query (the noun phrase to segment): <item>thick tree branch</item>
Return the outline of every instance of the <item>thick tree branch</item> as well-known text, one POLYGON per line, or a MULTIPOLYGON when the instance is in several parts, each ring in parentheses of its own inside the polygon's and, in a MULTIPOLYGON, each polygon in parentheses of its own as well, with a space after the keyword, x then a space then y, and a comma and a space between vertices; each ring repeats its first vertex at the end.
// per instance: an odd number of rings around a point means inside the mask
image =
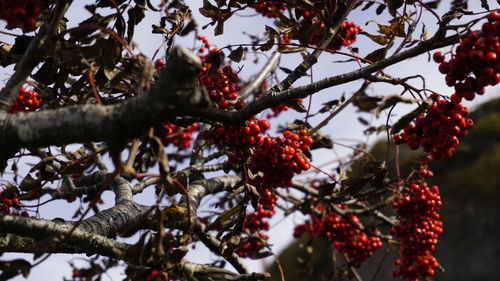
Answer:
MULTIPOLYGON (((97 253, 105 256, 114 257, 119 257, 123 255, 128 247, 127 245, 88 231, 78 229, 71 231, 71 236, 67 237, 65 235, 69 234, 71 230, 71 225, 38 219, 26 218, 19 216, 0 214, 0 225, 1 233, 15 233, 18 235, 35 239, 42 242, 38 244, 38 251, 43 252, 57 245, 64 239, 64 243, 75 246, 87 253, 97 253)), ((4 251, 1 247, 0 251, 4 251)))
POLYGON ((188 195, 190 203, 190 211, 193 218, 197 217, 197 210, 199 205, 204 197, 208 194, 212 194, 224 191, 228 191, 233 188, 235 188, 237 183, 241 181, 241 176, 222 176, 214 178, 205 180, 198 180, 190 184, 188 188, 188 195))
POLYGON ((38 147, 95 141, 114 141, 127 139, 139 135, 152 125, 156 125, 180 115, 188 115, 196 108, 205 108, 208 104, 208 99, 199 88, 193 86, 198 71, 201 65, 200 58, 185 48, 177 47, 172 52, 159 78, 149 91, 141 96, 129 99, 121 103, 112 105, 105 105, 91 104, 70 106, 53 110, 48 110, 37 112, 10 114, 0 114, 0 146, 3 150, 24 147, 38 147))

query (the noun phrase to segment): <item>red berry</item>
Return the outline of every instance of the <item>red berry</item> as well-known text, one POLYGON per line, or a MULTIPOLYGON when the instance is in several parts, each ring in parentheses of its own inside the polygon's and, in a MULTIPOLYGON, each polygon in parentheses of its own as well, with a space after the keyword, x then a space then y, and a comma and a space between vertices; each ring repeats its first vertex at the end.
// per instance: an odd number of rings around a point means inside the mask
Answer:
POLYGON ((433 54, 433 60, 437 63, 442 63, 444 61, 445 57, 444 53, 439 51, 433 54))

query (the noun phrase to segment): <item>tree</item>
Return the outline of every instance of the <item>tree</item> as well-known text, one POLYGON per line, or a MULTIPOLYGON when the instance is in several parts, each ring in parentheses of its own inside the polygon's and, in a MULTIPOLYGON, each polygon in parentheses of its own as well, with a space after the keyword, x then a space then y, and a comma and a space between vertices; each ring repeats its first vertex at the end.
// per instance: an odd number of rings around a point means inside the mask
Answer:
POLYGON ((0 253, 34 253, 36 263, 21 259, 0 261, 2 281, 28 272, 52 253, 87 254, 89 267, 74 267, 74 280, 97 280, 112 267, 125 266, 126 280, 264 280, 267 273, 251 273, 245 264, 245 258, 259 259, 273 254, 266 234, 271 216, 301 212, 305 217, 304 223, 296 226, 294 236, 325 237, 340 258, 333 279, 359 278, 356 270, 379 248, 387 247, 401 256, 395 262, 394 275, 409 280, 432 277, 440 267, 432 253, 443 229, 438 212, 441 202, 438 186, 427 185, 425 179, 432 176, 428 163, 452 156, 455 147, 474 125, 462 101, 470 101, 500 81, 499 15, 486 0, 480 1, 484 11, 467 11, 467 1, 453 1, 449 12, 439 16, 435 10, 441 1, 264 1, 203 1, 199 7, 189 7, 182 1, 88 1, 86 11, 92 15, 72 28, 65 16, 72 0, 0 0, 0 17, 7 22, 7 29, 21 28, 24 34, 15 36, 14 44, 1 44, 0 64, 15 67, 0 94, 0 158, 3 186, 0 195, 0 253), (320 131, 350 105, 384 122, 376 127, 359 115, 359 121, 368 125, 365 134, 383 133, 397 144, 407 144, 412 150, 422 148, 426 155, 417 161, 412 173, 388 177, 385 162, 373 161, 363 147, 355 147, 346 161, 339 161, 332 171, 320 169, 311 159, 319 153, 335 153, 337 143, 320 131), (265 36, 249 36, 251 43, 235 42, 219 49, 202 36, 190 9, 197 9, 210 23, 200 29, 213 29, 216 36, 223 36, 229 22, 240 13, 250 13, 273 19, 273 25, 261 26, 265 36), (426 87, 424 76, 417 73, 406 77, 391 76, 387 68, 444 47, 432 55, 453 95, 442 95, 426 87), (150 35, 164 37, 164 58, 149 58, 139 52, 134 42, 135 28, 151 11, 162 16, 150 35), (328 55, 336 59, 333 65, 341 69, 343 63, 354 63, 356 69, 299 85, 297 81, 328 55), (81 201, 72 220, 46 218, 36 210, 43 204, 53 204, 58 200, 81 201), (356 80, 361 84, 349 97, 337 96, 318 107, 303 99, 356 80), (217 264, 196 264, 184 258, 190 245, 199 241, 221 259, 217 264), (266 53, 273 52, 254 77, 244 81, 234 63, 249 62, 253 53, 266 53), (384 83, 404 89, 397 95, 369 96, 367 90, 384 83), (354 22, 345 20, 353 13, 362 13, 378 29, 370 34, 354 22), (276 132, 270 130, 278 122, 270 120, 290 108, 299 112, 295 121, 285 119, 276 132), (302 59, 293 69, 278 65, 279 59, 298 52, 302 59), (415 109, 395 120, 391 113, 398 104, 411 104, 415 109), (351 46, 361 34, 381 47, 371 52, 368 44, 358 48, 351 46), (116 195, 114 205, 103 210, 101 195, 108 189, 116 195), (195 35, 195 47, 191 49, 174 44, 176 38, 195 35), (149 188, 155 190, 149 204, 138 204, 136 196, 149 188), (438 28, 430 35, 421 19, 429 14, 438 28), (201 211, 200 202, 205 198, 213 203, 208 216, 201 211), (389 23, 379 23, 378 15, 390 17, 389 23), (300 175, 307 171, 316 171, 314 177, 300 175), (361 168, 349 172, 353 161, 361 168), (227 261, 235 270, 222 268, 227 261), (27 163, 37 161, 28 170, 27 163))

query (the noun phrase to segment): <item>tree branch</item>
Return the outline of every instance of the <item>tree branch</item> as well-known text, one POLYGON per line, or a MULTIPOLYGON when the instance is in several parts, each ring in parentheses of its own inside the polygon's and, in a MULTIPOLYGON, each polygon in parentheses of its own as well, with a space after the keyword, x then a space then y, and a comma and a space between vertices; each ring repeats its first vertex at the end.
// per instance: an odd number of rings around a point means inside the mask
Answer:
POLYGON ((211 120, 223 122, 231 124, 240 124, 249 118, 264 110, 278 105, 295 98, 304 98, 321 90, 350 82, 367 77, 372 73, 383 69, 389 66, 432 50, 457 43, 460 38, 459 34, 443 38, 444 27, 442 26, 435 36, 428 40, 420 43, 414 47, 359 69, 351 72, 326 78, 310 84, 283 91, 278 93, 274 92, 269 92, 258 99, 252 102, 237 112, 226 112, 218 110, 208 109, 202 109, 195 113, 196 116, 207 118, 211 120))
MULTIPOLYGON (((86 253, 96 253, 111 257, 121 257, 125 252, 128 247, 127 244, 121 243, 97 234, 76 228, 72 233, 70 237, 63 237, 71 231, 71 225, 38 219, 26 218, 19 216, 0 214, 0 225, 1 233, 16 233, 16 235, 32 238, 43 243, 37 243, 38 248, 38 252, 42 253, 58 244, 64 239, 64 243, 74 245, 86 253)), ((10 243, 6 243, 3 237, 4 243, 0 244, 0 251, 4 251, 4 245, 14 246, 10 243)))
POLYGON ((298 66, 283 80, 272 88, 270 92, 281 92, 289 88, 295 81, 304 76, 307 71, 316 63, 319 57, 322 53, 328 46, 337 34, 342 24, 346 18, 353 9, 358 4, 359 0, 351 0, 349 4, 345 8, 342 12, 338 14, 335 20, 332 25, 327 31, 323 37, 320 44, 318 48, 313 51, 313 53, 303 60, 303 62, 298 66))
POLYGON ((189 115, 193 109, 207 107, 208 99, 200 89, 194 86, 196 75, 202 65, 198 56, 185 48, 175 47, 158 80, 147 93, 137 97, 129 99, 121 103, 110 105, 89 104, 63 107, 58 109, 35 112, 11 114, 0 114, 0 145, 2 151, 23 147, 38 147, 95 141, 116 141, 138 136, 151 126, 170 120, 180 115, 189 115))

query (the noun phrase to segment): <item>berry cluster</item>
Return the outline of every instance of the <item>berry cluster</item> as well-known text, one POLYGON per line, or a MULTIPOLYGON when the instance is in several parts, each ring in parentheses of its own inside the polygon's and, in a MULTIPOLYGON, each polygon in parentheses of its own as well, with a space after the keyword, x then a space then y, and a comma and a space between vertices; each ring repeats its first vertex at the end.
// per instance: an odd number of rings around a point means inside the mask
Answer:
MULTIPOLYGON (((19 198, 12 194, 10 194, 4 190, 0 190, 0 213, 11 214, 11 208, 19 209, 20 207, 19 202, 19 198)), ((18 214, 24 217, 29 217, 29 215, 27 211, 23 211, 19 213, 18 214)))
POLYGON ((36 19, 43 9, 49 4, 50 0, 0 0, 0 18, 7 21, 6 29, 13 29, 19 26, 25 32, 29 32, 35 30, 36 26, 36 19))
POLYGON ((38 93, 35 91, 30 91, 24 88, 21 88, 20 92, 14 104, 10 110, 9 109, 9 113, 25 112, 34 111, 38 109, 42 106, 43 102, 39 97, 38 93))
POLYGON ((264 241, 267 241, 269 238, 269 236, 265 234, 258 232, 253 236, 249 236, 249 237, 245 239, 245 241, 241 247, 235 250, 235 252, 238 256, 243 257, 247 257, 251 255, 251 253, 258 253, 258 251, 262 249, 265 245, 264 241))
POLYGON ((184 128, 169 122, 166 122, 158 133, 162 132, 160 138, 164 146, 167 146, 171 144, 179 149, 185 149, 190 147, 193 138, 193 134, 198 130, 198 124, 194 123, 184 128))
MULTIPOLYGON (((353 22, 346 21, 342 23, 342 24, 340 29, 336 36, 328 46, 327 50, 333 51, 337 51, 343 46, 348 46, 352 44, 356 41, 356 35, 363 30, 353 22)), ((313 24, 313 31, 311 36, 309 40, 309 44, 317 46, 319 45, 324 35, 326 28, 324 24, 320 23, 313 24)))
POLYGON ((264 133, 270 128, 269 122, 265 120, 260 120, 253 118, 246 122, 245 126, 221 125, 215 126, 208 131, 204 131, 204 137, 209 142, 225 148, 228 153, 228 160, 230 164, 236 164, 245 159, 245 152, 247 147, 258 147, 263 145, 266 138, 261 135, 264 133))
POLYGON ((196 37, 204 43, 204 47, 197 49, 200 56, 204 63, 200 73, 198 75, 198 82, 201 86, 205 86, 212 101, 214 101, 220 109, 227 110, 233 108, 237 110, 241 109, 245 104, 238 98, 237 91, 238 89, 237 84, 240 80, 237 73, 235 73, 231 66, 219 66, 215 70, 212 64, 206 61, 209 56, 217 55, 220 51, 216 48, 210 49, 211 45, 205 37, 199 35, 196 37), (207 50, 208 55, 201 55, 207 50))
POLYGON ((400 253, 400 259, 395 261, 396 268, 393 272, 394 275, 410 280, 416 280, 420 278, 432 277, 438 265, 437 260, 432 254, 438 241, 438 237, 442 232, 442 222, 438 220, 440 217, 437 211, 441 205, 441 200, 438 186, 433 186, 429 187, 425 182, 412 184, 410 188, 410 192, 397 201, 393 203, 393 207, 396 211, 400 222, 391 228, 391 234, 398 238, 401 244, 400 253))
MULTIPOLYGON (((313 214, 310 221, 297 226, 294 231, 294 237, 299 238, 304 232, 308 232, 311 237, 323 237, 330 241, 333 247, 340 252, 348 255, 348 256, 356 266, 360 265, 372 255, 376 249, 382 247, 382 242, 380 238, 375 236, 369 236, 358 228, 353 226, 352 224, 360 226, 362 225, 358 217, 353 214, 347 214, 349 221, 342 217, 337 213, 331 212, 331 213, 320 215, 313 214)), ((340 209, 346 209, 347 205, 336 205, 340 209)))
POLYGON ((262 145, 256 148, 252 155, 250 163, 250 168, 255 174, 260 173, 263 175, 256 177, 255 181, 258 181, 258 185, 272 188, 277 187, 286 187, 291 186, 294 174, 307 170, 312 166, 303 152, 308 151, 314 140, 308 134, 307 130, 303 129, 300 134, 296 134, 288 130, 283 131, 283 137, 280 136, 275 138, 265 137, 262 145))
POLYGON ((434 94, 430 96, 434 103, 428 108, 426 112, 421 114, 411 123, 406 126, 403 133, 394 136, 395 144, 407 143, 410 149, 416 150, 422 145, 423 150, 431 155, 434 160, 444 157, 450 157, 459 143, 459 137, 466 136, 469 130, 473 125, 473 120, 466 117, 470 114, 468 108, 458 103, 449 102, 443 99, 438 94, 434 94))
POLYGON ((433 58, 435 62, 440 63, 439 67, 439 71, 447 76, 445 79, 448 86, 454 86, 456 92, 451 97, 452 102, 456 103, 460 103, 461 99, 473 100, 476 94, 481 95, 485 93, 485 87, 489 85, 494 86, 500 82, 500 65, 499 61, 500 55, 500 42, 499 38, 500 30, 500 16, 495 10, 488 15, 488 22, 484 23, 482 27, 482 32, 473 32, 464 39, 457 48, 455 56, 448 61, 445 61, 445 55, 441 52, 434 53, 433 58))
POLYGON ((257 0, 252 6, 256 11, 257 12, 269 18, 275 18, 276 16, 274 12, 273 14, 273 11, 277 12, 284 11, 286 8, 284 1, 280 0, 271 1, 267 0, 257 0))
POLYGON ((280 187, 287 187, 291 185, 294 174, 308 169, 312 166, 302 152, 308 150, 313 141, 308 135, 306 130, 301 130, 300 135, 287 130, 282 134, 285 136, 274 138, 269 137, 265 137, 263 143, 255 147, 250 159, 249 169, 257 176, 249 181, 256 187, 260 196, 257 209, 253 212, 247 214, 245 221, 245 228, 252 234, 258 233, 260 239, 250 239, 241 248, 237 250, 238 255, 245 256, 250 252, 257 251, 264 246, 261 240, 267 240, 267 236, 259 232, 264 231, 269 229, 269 222, 266 220, 270 218, 275 214, 275 206, 278 196, 273 192, 273 188, 280 187))

